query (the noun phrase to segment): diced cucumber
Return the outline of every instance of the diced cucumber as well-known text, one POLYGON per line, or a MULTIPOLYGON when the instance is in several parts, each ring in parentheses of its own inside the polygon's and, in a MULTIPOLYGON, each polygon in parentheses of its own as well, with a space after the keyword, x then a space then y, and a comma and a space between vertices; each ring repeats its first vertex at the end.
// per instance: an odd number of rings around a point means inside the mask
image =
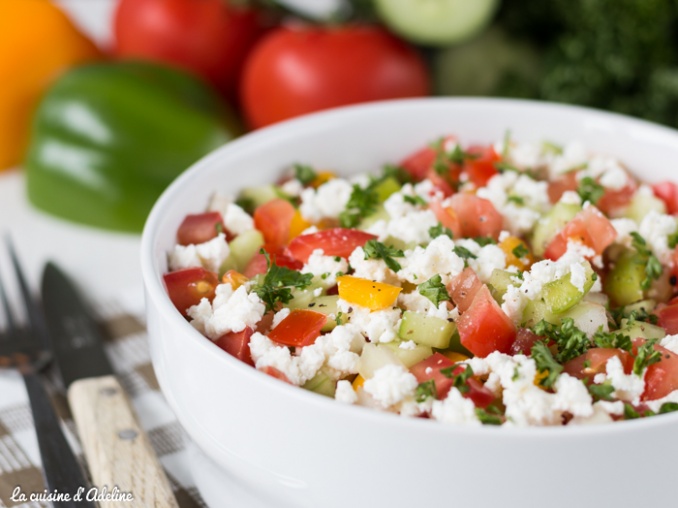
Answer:
POLYGON ((522 319, 522 323, 524 327, 530 328, 532 327, 542 320, 546 321, 553 324, 559 324, 559 318, 552 313, 544 301, 540 299, 541 300, 529 300, 523 312, 522 319))
POLYGON ((621 320, 620 332, 629 335, 632 339, 639 338, 643 338, 647 340, 654 339, 660 339, 666 336, 666 331, 661 327, 648 323, 640 321, 634 321, 631 325, 626 318, 621 320))
MULTIPOLYGON (((328 320, 321 330, 324 332, 330 331, 336 327, 337 323, 337 317, 339 313, 337 306, 338 299, 339 299, 338 295, 326 295, 317 297, 309 303, 308 308, 311 310, 322 313, 328 316, 328 320)), ((342 316, 346 319, 347 319, 347 316, 342 316)))
POLYGON ((292 292, 292 299, 288 302, 287 306, 291 309, 308 309, 310 304, 318 298, 314 293, 318 286, 311 285, 303 289, 293 288, 291 292, 292 292))
POLYGON ((607 313, 605 307, 601 305, 584 301, 565 312, 560 316, 561 320, 565 318, 572 318, 576 327, 583 330, 590 339, 600 328, 604 331, 608 331, 608 324, 607 313))
POLYGON ((380 18, 394 31, 410 41, 426 45, 445 46, 465 40, 480 32, 491 20, 498 5, 498 0, 438 0, 434 1, 410 0, 376 0, 375 5, 380 18))
POLYGON ((394 341, 389 343, 379 345, 379 347, 385 347, 391 349, 397 358, 408 368, 427 358, 433 354, 432 347, 417 344, 413 349, 400 348, 401 341, 394 341))
POLYGON ((584 262, 586 273, 586 279, 581 292, 571 281, 571 274, 569 273, 559 279, 555 280, 544 285, 542 291, 542 297, 549 311, 555 314, 560 314, 571 308, 580 302, 593 285, 597 276, 588 262, 584 262))
POLYGON ((242 204, 244 209, 250 213, 256 208, 268 202, 278 198, 288 199, 291 198, 278 187, 272 184, 267 185, 242 188, 237 201, 242 204))
POLYGON ((389 221, 390 217, 388 213, 382 205, 379 205, 375 211, 370 215, 364 218, 360 223, 357 228, 361 230, 366 230, 380 220, 389 221))
POLYGON ((657 304, 655 300, 651 299, 647 299, 625 306, 623 310, 623 317, 630 317, 631 313, 635 311, 639 313, 650 313, 656 308, 657 304))
POLYGON ((395 237, 389 236, 384 239, 383 243, 388 246, 404 251, 407 250, 412 250, 418 245, 414 242, 407 242, 395 237))
POLYGON ((645 265, 641 257, 635 250, 627 249, 618 257, 614 266, 611 271, 607 274, 604 285, 606 292, 614 303, 620 306, 625 306, 639 301, 643 299, 644 292, 641 284, 645 277, 645 265))
POLYGON ((400 327, 398 333, 399 337, 404 340, 411 340, 418 344, 441 349, 449 347, 450 341, 452 336, 456 330, 456 325, 453 323, 435 316, 431 316, 421 313, 407 310, 403 313, 400 327))
POLYGON ((660 213, 666 213, 666 207, 663 201, 652 194, 640 192, 636 192, 629 205, 622 214, 622 216, 635 220, 638 224, 651 211, 656 211, 660 213))
POLYGON ((500 306, 503 302, 503 297, 507 291, 509 285, 517 286, 517 283, 512 279, 516 277, 516 274, 502 269, 495 268, 492 273, 488 282, 489 287, 492 295, 495 300, 500 306))
POLYGON ((334 398, 336 389, 336 381, 324 371, 320 369, 313 378, 307 381, 302 387, 310 391, 329 397, 334 398))
POLYGON ((531 245, 534 254, 539 257, 543 256, 547 245, 560 230, 582 210, 581 206, 576 204, 557 202, 537 223, 534 228, 531 238, 531 245))
POLYGON ((258 253, 264 244, 264 239, 262 234, 256 228, 242 233, 234 238, 229 244, 230 253, 226 263, 230 266, 227 268, 232 268, 238 271, 242 272, 254 255, 258 253))
POLYGON ((371 343, 367 343, 363 348, 358 365, 358 373, 365 379, 370 379, 378 369, 387 365, 395 365, 404 366, 404 364, 391 348, 384 347, 371 343))
POLYGON ((374 188, 374 190, 377 194, 380 203, 382 203, 390 196, 394 193, 399 191, 401 187, 400 183, 393 177, 389 176, 380 181, 374 188))

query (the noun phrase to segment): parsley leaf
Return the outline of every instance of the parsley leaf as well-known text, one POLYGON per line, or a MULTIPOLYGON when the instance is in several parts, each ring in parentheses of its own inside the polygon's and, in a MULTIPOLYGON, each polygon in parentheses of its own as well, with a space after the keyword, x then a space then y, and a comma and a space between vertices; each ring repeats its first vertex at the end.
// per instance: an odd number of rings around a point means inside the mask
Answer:
POLYGON ((535 361, 539 373, 547 372, 546 376, 540 379, 539 383, 543 386, 549 388, 553 386, 559 375, 563 370, 563 366, 558 363, 554 358, 550 350, 544 342, 538 341, 532 347, 531 352, 531 356, 535 361))
POLYGON ((601 384, 592 384, 588 386, 588 390, 594 399, 599 400, 605 400, 607 401, 612 400, 612 394, 615 390, 614 386, 613 386, 608 382, 601 384))
POLYGON ((629 336, 621 333, 605 332, 600 329, 593 335, 592 340, 598 348, 611 348, 622 349, 630 352, 632 348, 632 342, 629 336))
POLYGON ((340 213, 339 218, 341 227, 349 228, 357 226, 362 218, 376 211, 379 200, 378 194, 371 185, 363 189, 359 184, 354 184, 352 192, 346 206, 345 210, 340 213))
POLYGON ((516 258, 520 259, 528 255, 529 255, 529 250, 525 245, 525 244, 521 242, 516 247, 512 249, 512 253, 516 258))
POLYGON ((498 243, 491 237, 487 236, 479 236, 481 237, 476 237, 472 239, 478 244, 478 245, 482 247, 490 244, 494 244, 498 243))
POLYGON ((678 244, 678 231, 667 237, 668 246, 672 249, 674 249, 678 244))
POLYGON ((482 424, 489 425, 501 425, 503 422, 503 418, 498 414, 494 414, 490 413, 489 408, 486 410, 482 408, 476 407, 475 412, 478 419, 482 424))
POLYGON ((437 391, 434 379, 429 380, 419 384, 416 389, 415 394, 415 400, 419 403, 426 401, 429 397, 433 398, 437 398, 437 391))
POLYGON ((459 246, 455 246, 453 250, 455 254, 456 254, 463 259, 477 259, 477 256, 470 251, 466 248, 458 245, 459 246))
POLYGON ((651 416, 655 415, 654 411, 648 409, 642 413, 639 413, 630 403, 624 403, 624 419, 634 419, 651 416))
POLYGON ((415 196, 404 195, 403 197, 404 201, 410 204, 415 205, 419 205, 423 206, 427 204, 425 200, 420 196, 417 195, 415 196))
POLYGON ((261 283, 254 286, 252 291, 256 293, 266 305, 267 310, 276 310, 278 302, 284 304, 289 302, 292 298, 292 294, 291 290, 294 288, 303 289, 311 284, 313 273, 302 274, 301 272, 277 265, 271 262, 269 254, 262 249, 261 252, 266 257, 267 267, 267 271, 261 283))
POLYGON ((471 160, 479 158, 479 154, 467 152, 462 149, 460 144, 456 144, 453 150, 447 155, 449 161, 455 164, 462 164, 468 160, 471 160))
POLYGON ((604 187, 598 183, 592 178, 587 176, 581 179, 577 191, 583 202, 587 201, 595 205, 602 197, 605 191, 604 187))
POLYGON ((678 403, 674 402, 665 402, 660 406, 658 414, 663 414, 678 411, 678 403))
POLYGON ((460 365, 455 365, 448 367, 440 369, 440 373, 444 375, 447 378, 453 380, 453 386, 458 389, 462 393, 467 393, 470 389, 467 383, 468 379, 473 376, 474 373, 470 365, 466 364, 464 370, 458 374, 454 374, 454 372, 460 365))
POLYGON ((391 177, 395 178, 400 184, 410 183, 413 181, 412 176, 403 167, 388 164, 383 167, 382 174, 382 180, 391 177))
POLYGON ((442 302, 451 300, 450 296, 445 286, 442 282, 441 276, 440 274, 436 274, 429 279, 418 286, 418 292, 429 300, 437 307, 442 302))
POLYGON ((428 232, 432 239, 440 236, 445 235, 453 239, 453 232, 448 228, 443 226, 442 223, 439 223, 435 226, 430 227, 428 232))
POLYGON ((649 339, 638 348, 637 355, 634 361, 633 369, 633 373, 639 376, 641 376, 644 370, 651 365, 660 361, 661 361, 662 357, 661 353, 653 348, 658 341, 658 339, 649 339))
POLYGON ((633 239, 632 244, 633 248, 637 251, 640 257, 640 262, 645 265, 645 274, 646 276, 641 283, 641 288, 645 290, 649 289, 653 280, 658 279, 662 273, 662 266, 658 259, 647 246, 645 239, 637 232, 631 232, 630 234, 633 239))
POLYGON ((404 254, 402 250, 386 245, 373 239, 366 242, 363 248, 365 255, 365 259, 383 259, 385 263, 392 271, 396 272, 401 269, 401 266, 393 257, 404 257, 404 254))
POLYGON ((505 162, 499 161, 498 162, 494 162, 494 167, 496 168, 499 173, 503 173, 507 171, 512 171, 520 173, 520 169, 515 166, 505 162))
POLYGON ((636 321, 648 322, 652 324, 657 324, 658 318, 656 314, 651 313, 644 307, 634 309, 627 313, 626 307, 620 307, 611 311, 612 316, 618 328, 621 326, 621 320, 625 318, 628 319, 628 325, 632 325, 636 321))
POLYGON ((563 318, 560 327, 542 320, 533 327, 534 334, 547 337, 555 342, 558 350, 556 358, 559 362, 564 363, 584 353, 589 349, 592 344, 584 332, 576 327, 572 318, 563 318))
POLYGON ((509 195, 507 199, 508 202, 513 202, 517 204, 518 205, 522 206, 526 203, 523 197, 516 195, 509 195))
POLYGON ((311 166, 302 164, 295 164, 293 168, 295 177, 298 180, 304 185, 308 185, 312 183, 317 177, 317 173, 311 166))

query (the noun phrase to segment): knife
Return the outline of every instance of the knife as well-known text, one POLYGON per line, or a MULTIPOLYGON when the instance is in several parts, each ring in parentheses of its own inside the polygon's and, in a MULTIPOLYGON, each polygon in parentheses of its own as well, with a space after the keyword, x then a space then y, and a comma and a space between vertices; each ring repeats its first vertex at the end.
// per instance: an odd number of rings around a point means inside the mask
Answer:
POLYGON ((100 501, 101 506, 129 508, 131 495, 135 506, 162 507, 178 507, 169 482, 147 436, 139 424, 130 402, 114 373, 105 351, 102 337, 92 313, 71 281, 52 261, 45 265, 42 280, 42 298, 46 318, 53 340, 54 357, 68 393, 68 399, 94 484, 101 494, 105 487, 110 495, 117 486, 118 493, 100 501))

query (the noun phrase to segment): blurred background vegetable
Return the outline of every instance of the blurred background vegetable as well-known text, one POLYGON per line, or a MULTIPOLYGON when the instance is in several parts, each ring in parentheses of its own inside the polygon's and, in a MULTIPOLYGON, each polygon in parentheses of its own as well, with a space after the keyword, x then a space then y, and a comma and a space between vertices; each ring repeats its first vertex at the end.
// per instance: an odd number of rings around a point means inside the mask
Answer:
POLYGON ((238 127, 214 92, 199 79, 183 71, 153 63, 140 61, 98 63, 78 67, 63 75, 50 89, 41 102, 34 120, 31 143, 26 162, 28 197, 35 206, 60 217, 95 226, 124 231, 140 231, 154 202, 167 185, 197 159, 231 139, 238 133, 238 127))
POLYGON ((0 93, 0 171, 21 162, 27 142, 30 117, 41 94, 62 71, 73 65, 100 58, 99 52, 91 41, 80 32, 60 9, 47 0, 0 0, 0 79, 2 86, 0 93))

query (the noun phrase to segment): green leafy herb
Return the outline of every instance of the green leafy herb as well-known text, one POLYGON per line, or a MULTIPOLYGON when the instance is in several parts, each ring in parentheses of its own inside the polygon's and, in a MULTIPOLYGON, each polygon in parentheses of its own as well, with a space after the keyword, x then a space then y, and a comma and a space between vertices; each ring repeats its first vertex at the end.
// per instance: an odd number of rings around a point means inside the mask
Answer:
POLYGON ((628 319, 628 324, 630 325, 637 321, 648 322, 655 325, 658 321, 657 314, 649 313, 645 307, 642 307, 638 309, 634 309, 627 313, 626 308, 620 307, 611 311, 613 319, 617 327, 621 327, 621 320, 625 318, 628 319))
POLYGON ((388 164, 383 167, 382 176, 382 180, 391 177, 395 178, 400 184, 410 183, 413 181, 412 177, 403 167, 388 164))
POLYGON ((236 204, 244 210, 251 215, 253 214, 256 207, 254 200, 245 196, 241 196, 236 199, 236 204))
POLYGON ((416 389, 415 393, 415 397, 416 401, 420 403, 426 401, 429 397, 436 398, 437 392, 435 382, 432 378, 429 380, 419 384, 416 389))
POLYGON ((503 422, 503 417, 499 414, 491 414, 489 406, 487 410, 478 407, 474 410, 479 421, 485 425, 501 425, 503 422))
POLYGON ((583 177, 579 183, 577 191, 583 202, 589 201, 590 203, 595 205, 601 198, 605 191, 604 187, 598 183, 591 177, 583 177))
POLYGON ((678 411, 678 403, 674 402, 665 402, 660 406, 658 414, 663 414, 678 411))
POLYGON ((662 273, 662 266, 658 259, 647 246, 645 239, 638 232, 631 232, 630 234, 633 239, 632 244, 633 248, 637 251, 640 257, 640 263, 645 264, 645 274, 646 276, 641 283, 641 288, 645 290, 649 289, 653 280, 658 279, 662 273))
POLYGON ((472 153, 464 151, 461 147, 461 145, 457 143, 452 151, 448 155, 448 160, 455 164, 462 164, 467 161, 479 158, 479 154, 472 153))
POLYGON ((653 416, 656 414, 654 411, 648 409, 640 413, 629 403, 624 403, 624 418, 628 420, 629 419, 637 419, 637 418, 653 416))
POLYGON ((448 228, 443 226, 442 223, 439 223, 435 226, 430 227, 428 232, 432 239, 440 236, 445 235, 453 239, 453 232, 448 228))
POLYGON ((612 394, 615 390, 614 386, 613 386, 608 382, 601 384, 592 384, 588 386, 588 390, 594 399, 599 400, 612 400, 612 394))
POLYGON ((586 352, 590 348, 591 343, 586 334, 575 326, 573 318, 563 318, 560 327, 542 320, 533 327, 534 334, 547 337, 555 342, 558 350, 556 358, 559 362, 564 363, 586 352))
POLYGON ((547 372, 546 376, 540 379, 540 385, 549 388, 553 386, 559 375, 563 370, 563 366, 558 363, 554 358, 550 350, 544 342, 538 341, 532 347, 531 352, 531 356, 535 361, 537 369, 540 373, 547 372))
POLYGON ((417 205, 422 206, 426 205, 427 204, 425 200, 420 196, 417 195, 415 196, 404 195, 403 197, 404 201, 410 204, 417 206, 417 205))
POLYGON ((383 259, 386 265, 395 272, 399 271, 402 267, 393 257, 404 257, 404 254, 402 250, 386 245, 373 239, 367 242, 363 247, 365 254, 365 259, 383 259))
POLYGON ((668 246, 672 249, 674 249, 678 244, 678 231, 667 237, 668 246))
POLYGON ((633 369, 633 373, 639 376, 641 376, 644 370, 651 365, 660 361, 661 361, 662 357, 661 353, 653 348, 658 341, 658 339, 649 339, 642 344, 638 349, 637 355, 634 361, 633 369))
POLYGON ((522 258, 528 255, 529 254, 529 250, 525 245, 525 244, 521 242, 513 249, 512 250, 513 255, 517 258, 522 258))
POLYGON ((509 195, 507 199, 508 202, 512 202, 517 204, 521 206, 524 206, 525 202, 524 198, 520 196, 516 195, 509 195))
POLYGON ((453 373, 458 369, 459 365, 455 365, 441 369, 440 368, 440 373, 444 375, 447 378, 453 380, 453 386, 458 389, 462 393, 466 393, 470 390, 467 384, 468 379, 473 376, 474 372, 470 365, 466 364, 464 370, 458 374, 453 373))
POLYGON ((339 311, 336 315, 335 321, 338 326, 343 324, 343 312, 339 311))
POLYGON ((462 246, 456 245, 453 250, 455 254, 456 254, 463 259, 476 259, 477 257, 476 255, 471 252, 466 248, 462 246))
POLYGON ((611 348, 622 349, 630 352, 632 348, 632 342, 630 337, 622 333, 604 332, 601 328, 593 335, 592 340, 596 346, 602 348, 611 348))
POLYGON ((261 283, 254 286, 253 290, 261 299, 265 303, 267 310, 276 310, 278 303, 287 304, 292 298, 292 288, 303 289, 310 285, 312 280, 313 274, 308 273, 304 274, 298 271, 294 270, 271 263, 270 257, 267 252, 261 249, 261 253, 265 256, 267 264, 267 271, 261 283))
POLYGON ((317 173, 311 166, 302 164, 295 164, 293 170, 294 168, 294 174, 296 179, 300 181, 304 185, 308 185, 315 181, 317 177, 317 173))
POLYGON ((520 172, 521 172, 520 169, 515 166, 508 163, 501 161, 499 161, 494 163, 495 168, 501 173, 503 173, 507 171, 520 172))
POLYGON ((482 247, 490 244, 494 244, 498 243, 491 237, 487 236, 479 236, 481 237, 476 237, 472 239, 478 244, 478 245, 482 247))
POLYGON ((374 189, 372 185, 364 188, 354 183, 352 192, 346 206, 345 210, 340 213, 339 218, 341 227, 349 228, 357 226, 363 218, 369 215, 375 211, 379 202, 379 198, 377 193, 374 189))
POLYGON ((442 302, 451 300, 450 296, 445 286, 442 282, 441 275, 437 274, 418 286, 418 292, 429 300, 437 307, 442 302))

